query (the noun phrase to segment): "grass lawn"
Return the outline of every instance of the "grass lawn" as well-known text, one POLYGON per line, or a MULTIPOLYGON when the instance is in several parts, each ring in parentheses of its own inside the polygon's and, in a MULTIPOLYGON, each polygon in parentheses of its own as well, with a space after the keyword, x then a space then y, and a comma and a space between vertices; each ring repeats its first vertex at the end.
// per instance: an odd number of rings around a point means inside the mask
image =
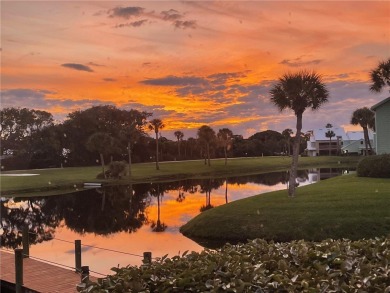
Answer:
MULTIPOLYGON (((291 158, 287 157, 259 157, 257 158, 247 158, 229 159, 227 166, 224 165, 224 159, 220 159, 212 160, 211 167, 205 166, 203 160, 173 162, 164 162, 160 163, 160 170, 156 171, 154 163, 134 164, 132 167, 132 178, 126 177, 120 180, 100 180, 96 179, 96 175, 101 172, 101 166, 87 167, 82 167, 34 170, 23 170, 2 172, 2 174, 18 174, 27 173, 40 174, 37 176, 13 177, 5 176, 1 176, 1 196, 8 196, 21 195, 25 196, 34 195, 48 195, 72 192, 76 189, 82 188, 84 182, 101 182, 105 184, 116 184, 157 182, 172 181, 190 178, 202 178, 243 175, 281 171, 288 169, 291 163, 291 158)), ((299 166, 301 169, 318 167, 356 167, 359 157, 325 157, 302 157, 299 161, 299 166)))
POLYGON ((303 239, 311 241, 318 241, 329 238, 337 239, 348 238, 353 240, 365 238, 372 238, 378 236, 390 236, 390 179, 361 178, 354 175, 346 175, 322 181, 318 183, 298 188, 296 198, 288 198, 286 190, 267 193, 236 201, 204 212, 193 219, 181 228, 181 232, 188 237, 203 243, 202 240, 217 240, 244 241, 248 239, 261 238, 266 240, 287 241, 303 239))

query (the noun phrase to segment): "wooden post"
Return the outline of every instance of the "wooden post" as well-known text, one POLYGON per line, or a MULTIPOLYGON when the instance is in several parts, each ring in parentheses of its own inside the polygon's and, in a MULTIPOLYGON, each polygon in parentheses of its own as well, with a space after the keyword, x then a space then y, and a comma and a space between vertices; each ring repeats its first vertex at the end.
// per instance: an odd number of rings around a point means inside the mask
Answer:
POLYGON ((81 269, 81 282, 87 284, 89 281, 89 266, 82 266, 81 269))
POLYGON ((75 264, 76 272, 80 272, 82 271, 81 260, 81 240, 75 240, 75 264))
POLYGON ((144 264, 150 264, 152 259, 152 253, 150 252, 144 252, 143 255, 144 258, 143 261, 144 264))
POLYGON ((23 228, 22 232, 22 236, 23 254, 23 258, 28 258, 29 256, 29 228, 26 224, 23 228))
POLYGON ((23 249, 16 249, 14 250, 15 254, 15 285, 16 293, 22 293, 23 281, 23 249))

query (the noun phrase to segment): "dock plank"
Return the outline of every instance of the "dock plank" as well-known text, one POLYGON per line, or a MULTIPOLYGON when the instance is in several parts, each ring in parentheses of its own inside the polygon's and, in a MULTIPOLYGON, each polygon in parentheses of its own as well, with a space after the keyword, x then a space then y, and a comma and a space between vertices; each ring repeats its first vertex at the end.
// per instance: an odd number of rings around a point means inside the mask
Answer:
MULTIPOLYGON (((35 291, 45 293, 68 292, 70 293, 77 292, 76 285, 80 283, 80 275, 73 271, 29 258, 23 258, 23 282, 24 287, 31 289, 35 291)), ((10 283, 15 283, 15 254, 2 251, 0 251, 0 271, 1 279, 10 283)), ((91 281, 96 281, 96 278, 90 276, 91 281)))

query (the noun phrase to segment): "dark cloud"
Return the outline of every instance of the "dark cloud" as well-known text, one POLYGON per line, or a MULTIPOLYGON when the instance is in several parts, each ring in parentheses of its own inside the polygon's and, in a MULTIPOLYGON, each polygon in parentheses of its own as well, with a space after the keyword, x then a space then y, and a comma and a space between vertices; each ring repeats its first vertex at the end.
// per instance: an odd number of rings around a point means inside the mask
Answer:
POLYGON ((42 89, 32 89, 19 88, 15 89, 5 89, 0 92, 2 101, 1 108, 12 107, 20 107, 20 105, 28 105, 28 107, 39 110, 44 110, 50 112, 51 108, 61 108, 65 111, 61 113, 52 113, 55 119, 62 120, 74 109, 84 109, 101 104, 107 104, 107 102, 101 102, 103 101, 89 99, 75 100, 58 97, 58 93, 53 91, 42 89))
POLYGON ((190 76, 180 77, 171 75, 166 77, 154 79, 148 79, 140 81, 140 83, 147 84, 147 85, 166 86, 178 86, 197 85, 206 84, 209 82, 205 79, 200 77, 192 76, 190 76))
POLYGON ((167 11, 163 11, 161 12, 162 18, 163 20, 168 21, 175 21, 180 19, 184 16, 178 12, 178 11, 174 9, 171 9, 167 11))
POLYGON ((149 21, 146 19, 142 19, 142 20, 131 22, 130 23, 118 24, 114 27, 116 28, 129 27, 139 27, 147 23, 149 21))
POLYGON ((140 16, 144 13, 145 9, 141 7, 134 7, 128 6, 130 7, 116 7, 108 11, 109 17, 113 18, 117 17, 127 19, 131 19, 129 18, 140 16))
POLYGON ((103 78, 103 81, 109 82, 113 82, 117 80, 118 79, 110 78, 103 78))
POLYGON ((173 24, 176 28, 185 29, 189 28, 196 29, 197 25, 196 20, 177 20, 173 22, 173 24))
POLYGON ((247 76, 246 72, 231 72, 226 73, 221 73, 213 74, 206 77, 211 80, 213 84, 223 84, 227 81, 233 79, 237 79, 242 78, 247 76))
POLYGON ((122 108, 127 109, 135 109, 139 111, 143 111, 154 114, 153 115, 153 117, 163 119, 167 117, 171 117, 177 113, 173 110, 165 110, 165 106, 163 105, 146 105, 133 101, 128 101, 130 102, 123 105, 122 104, 122 108))
POLYGON ((93 72, 93 70, 88 66, 82 64, 72 63, 64 63, 66 64, 61 64, 61 66, 69 68, 76 70, 89 72, 93 72))
POLYGON ((93 62, 89 62, 88 65, 98 67, 107 67, 105 65, 99 64, 93 62))
POLYGON ((303 56, 293 59, 286 59, 282 60, 279 64, 288 65, 286 66, 295 67, 306 66, 311 65, 315 65, 320 63, 323 61, 320 59, 309 60, 305 61, 301 59, 303 59, 303 56))
MULTIPOLYGON (((37 102, 39 105, 40 102, 45 100, 47 95, 56 93, 48 90, 32 89, 18 88, 20 89, 9 89, 1 91, 2 107, 14 107, 22 105, 28 105, 35 106, 37 102)), ((45 105, 45 103, 41 103, 41 107, 45 105)))

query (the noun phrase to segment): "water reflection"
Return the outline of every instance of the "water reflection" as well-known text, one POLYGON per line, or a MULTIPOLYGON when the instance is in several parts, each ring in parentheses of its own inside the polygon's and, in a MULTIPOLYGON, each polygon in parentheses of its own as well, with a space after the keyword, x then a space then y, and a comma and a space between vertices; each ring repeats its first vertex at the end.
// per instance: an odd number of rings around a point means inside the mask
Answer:
MULTIPOLYGON (((96 246, 108 247, 126 251, 130 249, 139 254, 145 251, 153 251, 155 257, 168 253, 176 255, 179 251, 192 250, 201 250, 200 246, 180 234, 178 228, 199 213, 211 208, 239 199, 265 192, 286 188, 285 184, 288 180, 288 174, 284 172, 273 173, 247 176, 214 179, 195 179, 157 184, 120 185, 88 190, 66 195, 46 197, 18 198, 2 198, 0 203, 1 211, 1 246, 7 248, 15 248, 21 245, 22 239, 20 232, 24 225, 28 225, 30 232, 30 243, 34 244, 32 250, 36 247, 34 253, 41 253, 47 258, 49 249, 53 254, 57 254, 53 243, 52 238, 63 238, 71 240, 82 239, 82 243, 91 243, 96 246), (45 243, 51 247, 45 248, 45 243)), ((103 254, 99 252, 99 256, 90 259, 88 264, 93 268, 92 262, 100 261, 94 265, 100 266, 97 270, 109 272, 109 268, 125 261, 120 265, 137 264, 137 260, 130 259, 123 260, 120 255, 111 255, 106 257, 114 264, 105 263, 103 254)), ((308 184, 322 178, 319 174, 329 174, 329 169, 324 173, 317 171, 299 171, 297 180, 301 185, 308 184), (316 178, 310 174, 317 174, 316 178)), ((62 262, 72 261, 69 256, 62 262)))

